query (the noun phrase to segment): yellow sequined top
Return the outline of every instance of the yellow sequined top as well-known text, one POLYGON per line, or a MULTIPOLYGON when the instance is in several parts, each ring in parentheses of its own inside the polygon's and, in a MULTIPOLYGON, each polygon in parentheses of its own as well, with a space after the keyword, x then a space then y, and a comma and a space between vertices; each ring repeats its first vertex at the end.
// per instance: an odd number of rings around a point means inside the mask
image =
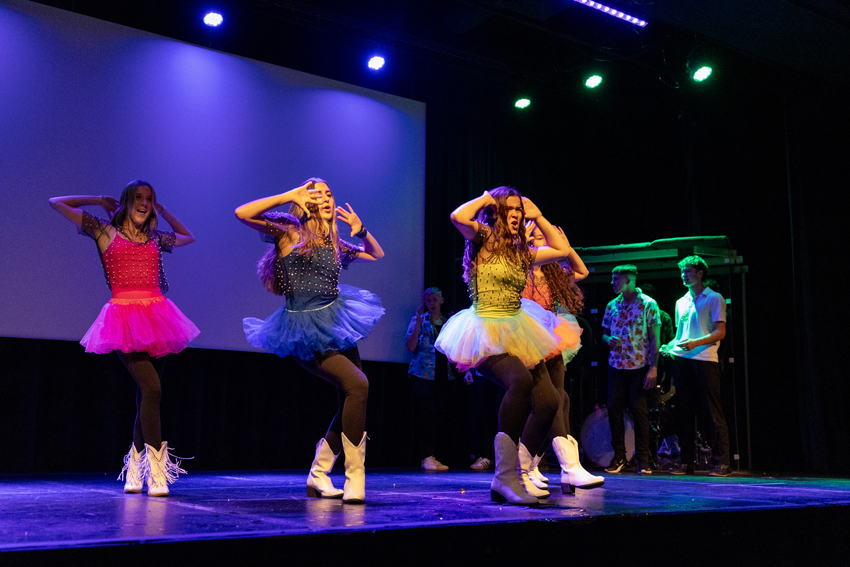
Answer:
MULTIPOLYGON (((468 281, 468 288, 473 310, 479 317, 509 317, 515 315, 519 312, 521 304, 521 294, 525 287, 529 267, 526 263, 520 264, 511 261, 501 256, 494 255, 484 261, 477 264, 468 281)), ((486 239, 489 235, 489 231, 482 226, 478 238, 486 239)))

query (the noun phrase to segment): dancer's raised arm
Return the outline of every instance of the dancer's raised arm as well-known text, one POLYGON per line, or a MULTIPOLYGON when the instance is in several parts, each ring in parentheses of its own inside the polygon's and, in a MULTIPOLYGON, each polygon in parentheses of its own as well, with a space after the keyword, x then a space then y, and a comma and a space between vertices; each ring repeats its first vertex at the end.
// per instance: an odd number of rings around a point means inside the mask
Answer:
POLYGON ((351 229, 350 236, 360 238, 363 245, 364 251, 357 254, 354 261, 374 261, 383 257, 384 253, 380 245, 374 237, 365 227, 349 203, 345 203, 347 210, 340 206, 336 207, 337 219, 348 225, 351 229))
MULTIPOLYGON (((296 204, 304 211, 305 217, 309 218, 310 214, 307 205, 312 204, 319 205, 322 201, 322 191, 317 188, 307 188, 314 183, 310 182, 281 194, 275 195, 250 202, 238 207, 235 211, 236 218, 251 228, 263 232, 267 231, 266 221, 263 217, 264 213, 276 208, 289 204, 296 204)), ((282 224, 283 228, 287 228, 288 224, 282 224)))
POLYGON ((100 196, 84 195, 78 195, 76 196, 62 196, 49 199, 50 206, 77 226, 82 226, 82 215, 83 211, 80 207, 88 205, 93 206, 101 206, 111 218, 118 207, 118 201, 112 197, 104 195, 100 196))
POLYGON ((458 229, 466 240, 473 240, 479 231, 479 223, 473 219, 481 209, 488 206, 497 206, 497 202, 487 190, 481 196, 467 202, 460 206, 451 213, 451 218, 452 222, 458 229))
POLYGON ((539 209, 530 199, 523 197, 523 207, 526 219, 534 221, 537 226, 543 234, 546 240, 546 245, 536 249, 534 265, 542 265, 566 258, 571 250, 569 242, 565 235, 562 231, 555 227, 545 219, 539 209))
POLYGON ((168 210, 164 206, 157 202, 156 207, 157 215, 168 223, 174 231, 176 237, 174 246, 176 247, 188 245, 194 242, 195 238, 191 231, 168 210))

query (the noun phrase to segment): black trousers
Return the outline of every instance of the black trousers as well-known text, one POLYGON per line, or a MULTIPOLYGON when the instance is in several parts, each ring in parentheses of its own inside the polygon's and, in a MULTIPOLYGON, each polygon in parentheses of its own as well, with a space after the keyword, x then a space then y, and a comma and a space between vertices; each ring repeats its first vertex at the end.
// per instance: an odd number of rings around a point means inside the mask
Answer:
POLYGON ((695 418, 698 413, 702 416, 712 448, 714 456, 718 463, 726 466, 730 466, 729 437, 727 423, 723 412, 721 400, 721 375, 719 363, 678 357, 673 357, 673 372, 681 432, 680 439, 682 464, 692 464, 695 460, 695 418))
POLYGON ((625 444, 624 412, 627 396, 633 413, 635 432, 635 457, 644 463, 651 462, 649 450, 649 426, 648 411, 650 391, 644 390, 643 385, 648 369, 647 367, 632 370, 618 369, 609 366, 608 377, 608 416, 612 439, 612 446, 616 457, 627 459, 625 444))

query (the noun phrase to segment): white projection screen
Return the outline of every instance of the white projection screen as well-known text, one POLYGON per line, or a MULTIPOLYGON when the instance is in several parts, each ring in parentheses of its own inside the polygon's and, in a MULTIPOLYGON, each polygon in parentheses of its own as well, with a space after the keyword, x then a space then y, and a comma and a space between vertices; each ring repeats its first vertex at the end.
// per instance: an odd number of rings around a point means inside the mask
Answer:
MULTIPOLYGON (((377 292, 388 312, 360 347, 363 359, 396 362, 409 360, 403 337, 423 288, 425 125, 425 104, 206 49, 80 15, 21 0, 0 0, 0 186, 1 336, 43 339, 79 340, 110 296, 93 241, 77 234, 75 227, 49 207, 49 197, 70 194, 107 194, 116 197, 129 181, 138 178, 151 182, 160 201, 196 235, 196 242, 163 258, 171 290, 167 294, 202 331, 192 347, 251 351, 242 331, 243 316, 266 317, 282 304, 282 298, 265 291, 256 275, 256 262, 266 249, 258 234, 235 220, 234 209, 244 202, 289 190, 313 175, 327 180, 339 204, 349 202, 384 248, 386 257, 375 263, 356 263, 343 272, 339 281, 377 292)), ((347 237, 349 228, 340 222, 340 233, 347 237)), ((87 206, 90 211, 105 217, 103 210, 87 206)))

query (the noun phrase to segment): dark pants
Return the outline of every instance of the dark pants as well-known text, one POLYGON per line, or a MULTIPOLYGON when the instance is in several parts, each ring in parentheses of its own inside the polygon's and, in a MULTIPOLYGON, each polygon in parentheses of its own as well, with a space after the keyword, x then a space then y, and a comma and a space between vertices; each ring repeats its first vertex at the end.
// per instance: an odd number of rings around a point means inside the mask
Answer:
MULTIPOLYGON (((409 374, 409 378, 414 399, 414 452, 417 459, 421 460, 429 456, 436 456, 438 440, 442 435, 447 417, 446 407, 448 382, 444 381, 428 380, 409 374)), ((445 452, 445 443, 439 443, 445 452)))
POLYGON ((676 389, 676 397, 680 420, 681 433, 680 438, 682 464, 692 464, 695 460, 695 419, 697 412, 701 414, 705 423, 714 455, 719 464, 730 466, 728 429, 721 403, 721 375, 719 363, 689 359, 681 357, 674 357, 673 372, 676 389))
POLYGON ((648 402, 650 391, 644 390, 643 385, 648 369, 647 367, 633 370, 617 369, 609 366, 608 379, 608 416, 612 439, 612 447, 615 453, 615 458, 627 458, 625 444, 624 410, 628 396, 633 414, 635 431, 635 457, 644 463, 651 462, 649 450, 649 435, 648 402))

